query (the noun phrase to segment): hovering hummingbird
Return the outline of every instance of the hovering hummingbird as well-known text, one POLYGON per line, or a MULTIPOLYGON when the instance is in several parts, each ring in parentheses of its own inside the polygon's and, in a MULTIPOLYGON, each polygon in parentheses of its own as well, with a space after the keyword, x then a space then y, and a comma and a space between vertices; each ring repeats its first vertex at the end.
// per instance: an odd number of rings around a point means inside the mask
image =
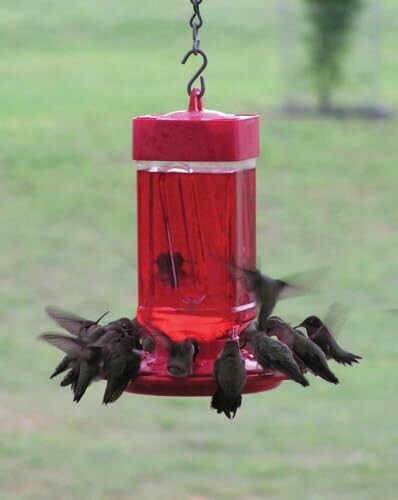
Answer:
MULTIPOLYGON (((73 335, 88 342, 94 342, 106 331, 98 324, 109 312, 104 313, 97 321, 88 320, 80 316, 56 306, 47 306, 45 309, 48 315, 60 326, 73 335)), ((53 378, 65 371, 72 368, 74 361, 73 357, 67 354, 61 361, 49 378, 53 378)), ((64 380, 60 385, 63 385, 64 380)))
POLYGON ((334 323, 339 319, 344 321, 349 309, 338 303, 334 303, 330 307, 324 322, 323 323, 319 317, 313 315, 308 317, 300 324, 294 328, 304 327, 306 329, 308 337, 320 347, 328 359, 333 359, 337 362, 343 364, 348 364, 352 366, 352 363, 359 363, 359 361, 362 357, 344 350, 340 347, 331 331, 334 323))
POLYGON ((328 366, 325 354, 319 346, 298 330, 294 329, 287 323, 277 317, 272 317, 267 320, 265 330, 268 336, 275 335, 279 341, 283 342, 291 349, 299 364, 307 368, 316 375, 331 383, 337 384, 340 382, 328 366))
POLYGON ((211 408, 217 410, 217 413, 224 413, 230 419, 234 418, 238 409, 241 405, 242 399, 241 393, 246 383, 247 376, 246 374, 245 363, 241 355, 238 343, 230 339, 225 345, 214 364, 213 373, 217 385, 217 389, 211 400, 211 408))
POLYGON ((163 253, 159 254, 156 260, 156 263, 158 267, 161 279, 163 282, 168 284, 174 288, 178 288, 180 281, 182 277, 186 276, 186 272, 182 269, 184 264, 185 260, 180 252, 170 253, 163 253))
POLYGON ((98 346, 88 345, 80 339, 65 336, 60 334, 48 332, 41 335, 40 338, 63 351, 73 359, 78 364, 73 366, 74 370, 78 371, 78 376, 73 379, 72 383, 72 387, 74 391, 74 401, 79 402, 86 390, 88 386, 100 373, 100 365, 102 353, 102 349, 98 346))
POLYGON ((110 353, 105 361, 104 367, 107 383, 102 403, 106 404, 115 402, 122 394, 131 380, 133 380, 139 375, 141 360, 143 356, 143 352, 135 348, 136 344, 134 339, 130 337, 123 337, 110 353))
POLYGON ((247 291, 254 293, 257 302, 260 307, 258 322, 259 322, 259 329, 263 330, 267 319, 271 314, 277 302, 282 299, 291 296, 301 295, 309 292, 314 285, 320 278, 320 271, 318 270, 299 273, 283 279, 274 279, 266 275, 261 273, 259 269, 251 268, 243 268, 236 266, 232 266, 233 269, 243 274, 247 291), (312 281, 312 285, 308 284, 312 281))
POLYGON ((100 328, 99 322, 110 312, 108 311, 99 317, 96 321, 88 320, 80 316, 56 306, 47 306, 45 309, 48 315, 60 326, 71 334, 79 338, 83 338, 88 341, 93 341, 100 336, 104 332, 98 331, 100 328))
POLYGON ((309 385, 309 381, 305 378, 295 360, 292 352, 289 347, 278 340, 272 338, 265 333, 257 330, 251 326, 243 332, 240 337, 241 347, 247 346, 248 350, 252 353, 257 361, 265 371, 271 370, 280 372, 305 387, 309 385))

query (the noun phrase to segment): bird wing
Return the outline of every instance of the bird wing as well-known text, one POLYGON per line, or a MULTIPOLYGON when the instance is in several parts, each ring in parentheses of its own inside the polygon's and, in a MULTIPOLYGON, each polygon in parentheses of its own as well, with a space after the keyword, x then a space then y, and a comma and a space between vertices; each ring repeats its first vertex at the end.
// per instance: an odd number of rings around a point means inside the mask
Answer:
POLYGON ((78 339, 59 334, 52 332, 44 332, 39 338, 45 341, 61 350, 72 357, 77 358, 81 353, 86 344, 78 339))
POLYGON ((339 302, 335 302, 331 304, 327 311, 324 319, 324 323, 331 334, 336 337, 342 329, 347 319, 350 312, 350 307, 346 306, 339 302))
POLYGON ((78 336, 80 333, 84 323, 90 321, 78 315, 58 307, 49 305, 45 308, 46 312, 50 318, 54 320, 57 324, 66 330, 73 335, 78 336))
POLYGON ((314 268, 314 269, 305 271, 290 275, 280 280, 274 280, 277 282, 279 289, 279 299, 282 299, 316 292, 322 290, 322 284, 326 277, 328 269, 325 267, 314 268))

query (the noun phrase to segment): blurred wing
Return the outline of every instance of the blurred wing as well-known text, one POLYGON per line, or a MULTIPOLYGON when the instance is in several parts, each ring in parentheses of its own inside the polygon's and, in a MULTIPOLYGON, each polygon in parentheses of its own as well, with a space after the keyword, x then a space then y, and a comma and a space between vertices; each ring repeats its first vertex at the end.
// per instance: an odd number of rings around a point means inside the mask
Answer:
POLYGON ((384 312, 391 314, 398 314, 398 308, 388 308, 390 309, 385 309, 384 312))
POLYGON ((324 319, 324 323, 328 329, 331 334, 335 337, 339 334, 343 327, 347 319, 350 312, 350 307, 346 306, 339 302, 334 302, 328 309, 324 319))
POLYGON ((328 271, 328 267, 321 267, 290 275, 280 280, 276 280, 279 285, 280 289, 279 299, 313 293, 320 292, 323 288, 323 284, 326 279, 328 271))
POLYGON ((54 320, 57 324, 66 330, 73 335, 78 336, 80 333, 84 322, 88 321, 84 318, 71 312, 64 310, 56 306, 47 306, 45 309, 50 318, 54 320))
POLYGON ((85 345, 85 344, 77 339, 59 334, 51 332, 47 332, 42 334, 39 338, 45 341, 61 350, 67 354, 74 358, 78 357, 85 345))

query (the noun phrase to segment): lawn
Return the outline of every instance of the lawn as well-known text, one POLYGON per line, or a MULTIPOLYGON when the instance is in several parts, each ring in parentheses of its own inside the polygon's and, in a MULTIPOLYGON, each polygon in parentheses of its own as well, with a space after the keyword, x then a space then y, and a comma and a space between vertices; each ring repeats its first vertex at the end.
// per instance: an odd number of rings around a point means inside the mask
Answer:
MULTIPOLYGON (((107 2, 103 0, 56 2, 45 0, 0 1, 0 197, 0 497, 10 499, 151 499, 196 500, 225 499, 395 499, 398 486, 398 370, 398 336, 394 317, 381 312, 384 307, 398 307, 397 251, 398 245, 398 120, 374 122, 284 119, 278 112, 282 96, 279 1, 203 1, 202 48, 208 52, 206 107, 229 112, 260 112, 262 119, 262 155, 258 163, 258 256, 263 268, 277 276, 320 265, 332 268, 326 294, 283 302, 277 312, 291 319, 324 310, 336 297, 354 306, 340 340, 348 349, 365 357, 355 368, 333 366, 342 383, 335 387, 312 378, 308 391, 288 381, 269 393, 246 396, 234 422, 210 412, 208 399, 157 398, 128 395, 106 408, 100 405, 103 383, 93 385, 79 406, 72 403, 71 393, 47 378, 60 355, 35 339, 38 333, 52 327, 42 308, 51 302, 93 317, 110 308, 114 317, 133 313, 136 306, 135 271, 135 169, 130 157, 130 117, 140 114, 166 112, 186 106, 185 84, 195 67, 191 59, 185 68, 179 62, 192 43, 187 21, 191 11, 189 1, 107 2)), ((393 108, 398 104, 398 9, 393 0, 382 1, 382 101, 393 108)), ((355 99, 363 89, 358 81, 358 91, 344 86, 340 94, 355 99)), ((362 63, 353 57, 351 70, 362 63)))

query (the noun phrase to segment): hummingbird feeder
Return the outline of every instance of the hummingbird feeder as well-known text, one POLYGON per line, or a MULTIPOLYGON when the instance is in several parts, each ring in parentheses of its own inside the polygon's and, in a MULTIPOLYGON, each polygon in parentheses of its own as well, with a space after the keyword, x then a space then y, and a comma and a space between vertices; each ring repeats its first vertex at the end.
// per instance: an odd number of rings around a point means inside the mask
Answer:
MULTIPOLYGON (((254 268, 256 264, 255 178, 256 159, 259 155, 259 116, 226 114, 204 109, 203 102, 205 83, 202 74, 207 65, 207 56, 199 47, 199 29, 204 23, 198 7, 201 1, 190 0, 195 10, 190 22, 193 32, 193 46, 181 62, 185 63, 191 55, 202 58, 202 64, 188 84, 189 105, 187 110, 155 115, 140 116, 133 119, 133 158, 137 165, 138 305, 137 318, 139 323, 155 331, 162 331, 171 339, 178 342, 188 338, 195 339, 200 347, 193 368, 193 374, 184 378, 172 378, 167 371, 167 351, 158 341, 156 349, 143 360, 139 377, 130 383, 127 390, 134 393, 169 396, 208 396, 214 393, 213 365, 226 340, 237 337, 256 317, 256 302, 243 283, 231 273, 231 265, 254 268), (200 88, 193 88, 197 78, 200 82, 200 88)), ((275 388, 286 378, 278 373, 265 373, 253 358, 243 351, 248 379, 243 393, 259 392, 275 388)))

